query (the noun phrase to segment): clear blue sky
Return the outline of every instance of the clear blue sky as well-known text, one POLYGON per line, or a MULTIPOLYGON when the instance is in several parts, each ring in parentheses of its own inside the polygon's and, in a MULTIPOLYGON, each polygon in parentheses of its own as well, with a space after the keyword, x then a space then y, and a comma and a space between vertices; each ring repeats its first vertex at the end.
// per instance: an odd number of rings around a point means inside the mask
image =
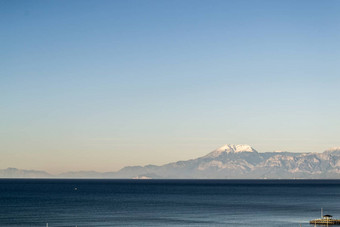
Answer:
POLYGON ((259 151, 285 150, 295 152, 321 152, 327 148, 340 145, 340 0, 316 1, 271 1, 213 1, 155 1, 65 1, 30 1, 0 0, 0 168, 14 167, 39 169, 55 172, 70 170, 92 170, 105 171, 116 170, 127 165, 163 164, 172 161, 189 159, 203 155, 224 144, 249 144, 259 151))

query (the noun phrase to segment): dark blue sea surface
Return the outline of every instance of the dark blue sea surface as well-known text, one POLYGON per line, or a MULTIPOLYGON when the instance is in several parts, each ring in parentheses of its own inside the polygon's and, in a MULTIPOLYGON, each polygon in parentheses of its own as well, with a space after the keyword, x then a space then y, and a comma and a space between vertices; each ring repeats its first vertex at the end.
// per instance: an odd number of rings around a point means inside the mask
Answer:
POLYGON ((320 208, 324 208, 324 212, 340 218, 340 180, 334 180, 88 180, 34 179, 0 179, 0 226, 46 226, 47 222, 49 227, 74 226, 212 226, 297 226, 309 226, 308 220, 320 217, 320 208))

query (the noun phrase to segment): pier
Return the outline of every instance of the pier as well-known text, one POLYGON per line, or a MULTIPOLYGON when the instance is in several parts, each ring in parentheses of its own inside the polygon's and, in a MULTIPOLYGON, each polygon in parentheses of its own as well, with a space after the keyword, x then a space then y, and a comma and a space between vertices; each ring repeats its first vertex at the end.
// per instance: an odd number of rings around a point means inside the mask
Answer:
POLYGON ((323 209, 321 209, 321 218, 312 220, 309 222, 310 224, 319 225, 327 225, 325 226, 332 225, 340 225, 340 219, 334 219, 333 220, 332 215, 323 215, 323 209))

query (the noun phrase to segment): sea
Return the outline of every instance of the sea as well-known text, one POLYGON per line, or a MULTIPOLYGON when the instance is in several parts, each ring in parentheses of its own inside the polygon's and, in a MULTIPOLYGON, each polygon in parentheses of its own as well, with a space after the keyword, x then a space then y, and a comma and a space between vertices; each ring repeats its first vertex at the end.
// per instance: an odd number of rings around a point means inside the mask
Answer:
POLYGON ((92 226, 98 227, 119 226, 275 226, 309 226, 309 220, 321 217, 321 208, 323 208, 323 214, 331 214, 335 218, 340 218, 340 180, 127 180, 61 179, 0 179, 0 227, 26 226, 57 227, 75 226, 79 227, 92 226))

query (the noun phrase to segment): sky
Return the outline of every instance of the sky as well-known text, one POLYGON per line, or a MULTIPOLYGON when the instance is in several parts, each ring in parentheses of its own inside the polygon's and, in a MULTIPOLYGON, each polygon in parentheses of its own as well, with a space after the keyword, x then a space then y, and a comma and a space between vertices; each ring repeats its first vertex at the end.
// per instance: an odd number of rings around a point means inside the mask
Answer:
POLYGON ((53 173, 82 170, 115 171, 125 166, 154 164, 161 165, 169 162, 199 157, 225 144, 249 144, 261 153, 279 150, 294 152, 321 152, 331 147, 340 146, 340 1, 286 0, 268 1, 248 0, 233 1, 201 0, 154 0, 90 1, 0 0, 0 169, 11 167, 43 170, 53 173))

